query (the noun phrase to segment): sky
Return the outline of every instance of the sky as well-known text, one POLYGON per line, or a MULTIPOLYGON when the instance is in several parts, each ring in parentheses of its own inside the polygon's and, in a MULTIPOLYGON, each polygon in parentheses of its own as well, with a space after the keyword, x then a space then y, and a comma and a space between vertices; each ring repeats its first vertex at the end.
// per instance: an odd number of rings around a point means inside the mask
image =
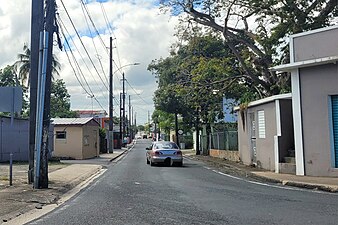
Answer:
MULTIPOLYGON (((109 37, 113 36, 113 57, 114 63, 113 68, 114 76, 114 108, 117 109, 117 101, 119 101, 119 93, 122 92, 121 72, 124 72, 127 81, 125 85, 127 94, 126 103, 128 103, 128 98, 130 94, 132 108, 137 115, 137 124, 145 124, 148 120, 148 110, 150 114, 154 111, 153 94, 157 87, 156 78, 146 69, 152 60, 168 56, 170 47, 176 40, 174 36, 175 26, 178 22, 178 17, 166 15, 159 11, 157 1, 153 0, 96 0, 86 1, 86 8, 81 7, 81 0, 56 0, 61 23, 66 27, 62 30, 67 38, 67 43, 62 36, 63 45, 71 45, 60 51, 54 43, 54 53, 62 65, 60 75, 54 78, 64 80, 71 98, 71 110, 108 110, 109 70, 109 37), (67 11, 81 39, 79 39, 68 17, 67 11), (73 69, 71 65, 76 68, 71 52, 78 63, 80 69, 73 69), (83 16, 87 9, 91 18, 83 16), (96 27, 97 33, 91 24, 91 19, 96 27), (72 65, 69 61, 68 57, 71 57, 72 65), (108 21, 106 22, 104 13, 108 21), (130 65, 136 63, 140 65, 130 65), (96 98, 91 98, 92 94, 96 98)), ((3 2, 0 6, 0 68, 13 64, 17 59, 17 54, 22 52, 24 44, 30 45, 31 0, 12 0, 3 2)), ((115 110, 114 116, 118 115, 119 111, 115 110)))

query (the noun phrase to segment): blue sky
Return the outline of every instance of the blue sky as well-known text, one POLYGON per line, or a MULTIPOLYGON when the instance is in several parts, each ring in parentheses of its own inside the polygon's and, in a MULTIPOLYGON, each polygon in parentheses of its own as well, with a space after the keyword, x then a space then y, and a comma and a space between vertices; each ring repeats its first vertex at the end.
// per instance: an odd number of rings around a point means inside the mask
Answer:
MULTIPOLYGON (((161 14, 158 9, 158 1, 146 0, 98 0, 96 1, 86 1, 86 5, 106 47, 109 46, 109 34, 101 8, 102 3, 110 23, 114 30, 114 46, 113 57, 115 62, 114 71, 119 67, 133 63, 141 63, 137 66, 127 66, 123 68, 129 84, 126 84, 127 94, 131 94, 132 104, 138 116, 137 120, 141 123, 146 123, 148 111, 153 112, 153 93, 157 86, 153 75, 146 69, 151 60, 167 56, 171 45, 175 42, 174 33, 174 28, 177 23, 177 18, 161 14)), ((17 54, 22 51, 23 43, 30 43, 30 10, 31 0, 12 0, 3 2, 0 6, 0 41, 7 45, 0 45, 0 51, 3 55, 0 59, 0 68, 15 62, 17 54)), ((108 80, 109 58, 107 51, 96 34, 90 35, 81 7, 79 0, 63 0, 70 15, 92 60, 100 72, 103 81, 108 80)), ((87 69, 84 62, 90 65, 89 60, 66 15, 61 3, 57 0, 60 16, 74 40, 72 44, 77 46, 80 52, 73 48, 73 53, 77 59, 94 94, 105 110, 108 111, 108 92, 106 88, 109 84, 104 85, 92 66, 87 69)), ((77 109, 101 109, 98 104, 90 99, 78 82, 64 52, 55 48, 55 53, 62 65, 62 70, 59 78, 64 80, 71 97, 71 109, 77 109)), ((121 73, 117 71, 114 75, 114 95, 117 100, 121 89, 121 73)))

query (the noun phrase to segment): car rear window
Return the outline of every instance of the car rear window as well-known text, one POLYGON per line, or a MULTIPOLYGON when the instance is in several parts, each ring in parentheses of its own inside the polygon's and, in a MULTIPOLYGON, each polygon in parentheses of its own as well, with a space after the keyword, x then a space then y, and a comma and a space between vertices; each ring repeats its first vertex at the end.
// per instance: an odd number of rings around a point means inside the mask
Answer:
POLYGON ((174 143, 157 143, 155 147, 155 149, 178 149, 178 146, 174 143))

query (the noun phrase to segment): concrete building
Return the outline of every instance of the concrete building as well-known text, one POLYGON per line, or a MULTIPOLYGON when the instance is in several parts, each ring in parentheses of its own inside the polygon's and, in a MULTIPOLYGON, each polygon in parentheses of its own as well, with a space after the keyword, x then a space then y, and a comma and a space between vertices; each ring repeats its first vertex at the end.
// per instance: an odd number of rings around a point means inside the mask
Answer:
POLYGON ((295 167, 291 161, 290 165, 285 163, 287 157, 291 157, 293 146, 294 148, 293 130, 291 94, 282 94, 251 102, 244 108, 236 107, 235 109, 239 111, 238 120, 238 143, 240 159, 245 165, 252 165, 272 171, 278 172, 295 173, 295 167))
POLYGON ((283 65, 274 67, 273 70, 291 72, 292 90, 292 98, 294 127, 296 170, 296 175, 323 176, 338 176, 338 67, 337 63, 338 59, 338 47, 337 43, 338 35, 338 26, 327 27, 290 36, 290 63, 283 65))
POLYGON ((53 156, 55 157, 77 159, 86 159, 95 157, 99 156, 99 130, 100 126, 98 122, 93 118, 55 118, 57 119, 52 119, 54 127, 54 151, 53 156))

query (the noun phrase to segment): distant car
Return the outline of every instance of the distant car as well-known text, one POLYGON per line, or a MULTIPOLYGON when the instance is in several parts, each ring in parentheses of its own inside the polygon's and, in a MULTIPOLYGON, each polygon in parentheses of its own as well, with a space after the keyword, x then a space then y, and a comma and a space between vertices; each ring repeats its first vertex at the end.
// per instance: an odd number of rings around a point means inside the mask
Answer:
POLYGON ((153 142, 151 146, 148 148, 146 148, 146 162, 152 166, 159 163, 164 163, 170 165, 176 164, 179 166, 183 166, 183 158, 181 150, 179 148, 175 142, 163 141, 159 141, 157 142, 153 142))
POLYGON ((136 136, 137 139, 141 139, 143 137, 139 136, 136 136))
POLYGON ((142 137, 143 139, 147 139, 148 138, 147 135, 143 135, 142 137))

